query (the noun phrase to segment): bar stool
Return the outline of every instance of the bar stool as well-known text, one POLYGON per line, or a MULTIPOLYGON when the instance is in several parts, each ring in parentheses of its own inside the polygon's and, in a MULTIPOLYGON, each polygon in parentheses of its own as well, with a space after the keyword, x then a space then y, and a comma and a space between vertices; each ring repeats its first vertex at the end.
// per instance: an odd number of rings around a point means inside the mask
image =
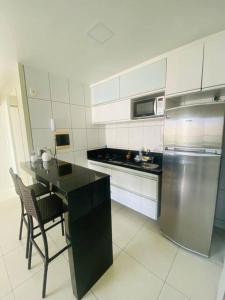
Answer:
MULTIPOLYGON (((20 223, 19 236, 19 240, 21 240, 22 236, 23 224, 23 222, 28 229, 28 223, 26 217, 27 214, 26 214, 22 200, 22 196, 17 182, 16 177, 17 175, 14 173, 12 168, 10 168, 9 172, 13 180, 14 186, 16 193, 19 197, 21 206, 21 216, 20 223)), ((49 194, 51 193, 48 187, 47 187, 40 183, 36 183, 31 185, 27 186, 34 191, 35 195, 35 197, 40 197, 44 195, 49 194)), ((27 236, 26 254, 26 258, 28 258, 28 252, 29 240, 27 236)))
POLYGON ((64 220, 63 215, 67 210, 62 201, 57 195, 53 194, 40 199, 38 202, 36 198, 34 191, 24 185, 20 177, 17 175, 16 179, 22 195, 22 201, 24 205, 27 215, 28 219, 29 233, 29 244, 28 265, 28 269, 31 269, 32 249, 33 245, 37 250, 44 262, 44 271, 42 293, 42 298, 45 298, 46 292, 47 275, 48 269, 48 264, 71 246, 67 245, 51 257, 49 257, 48 242, 46 232, 57 225, 61 223, 62 224, 64 220), (43 253, 35 240, 40 235, 42 236, 44 245, 44 251, 43 253), (45 225, 54 219, 59 217, 62 219, 45 229, 45 225), (34 218, 37 222, 40 230, 38 233, 33 233, 37 227, 34 227, 33 220, 34 218))

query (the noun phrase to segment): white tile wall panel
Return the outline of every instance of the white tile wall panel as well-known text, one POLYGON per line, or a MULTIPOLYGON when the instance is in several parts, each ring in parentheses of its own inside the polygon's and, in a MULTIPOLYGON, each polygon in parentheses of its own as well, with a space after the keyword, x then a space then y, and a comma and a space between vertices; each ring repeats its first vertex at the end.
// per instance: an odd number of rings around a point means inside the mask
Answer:
POLYGON ((37 152, 37 150, 45 147, 53 149, 54 147, 54 141, 53 134, 50 130, 46 129, 32 129, 33 145, 34 151, 37 152))
POLYGON ((86 128, 86 120, 85 111, 85 107, 80 106, 76 105, 71 105, 71 114, 72 128, 86 128))
POLYGON ((130 128, 129 129, 129 149, 134 150, 140 150, 142 145, 143 145, 143 128, 141 127, 132 127, 130 128))
POLYGON ((74 146, 74 150, 86 150, 87 148, 87 134, 86 129, 73 129, 73 138, 74 146))
POLYGON ((99 129, 99 134, 98 147, 99 147, 101 148, 106 146, 106 139, 105 128, 99 128, 98 131, 99 129))
POLYGON ((80 105, 84 106, 85 105, 84 88, 82 85, 74 81, 70 80, 69 83, 70 102, 72 104, 80 105))
POLYGON ((41 128, 50 129, 50 120, 52 116, 51 107, 51 102, 49 101, 45 101, 37 99, 31 99, 31 97, 28 101, 29 107, 30 116, 31 128, 41 128))
POLYGON ((88 164, 87 157, 87 152, 84 150, 80 150, 78 151, 74 151, 74 158, 75 164, 81 165, 82 166, 87 167, 87 162, 88 164))
POLYGON ((99 130, 97 129, 87 129, 87 137, 88 149, 94 149, 99 147, 99 130))
POLYGON ((56 102, 52 102, 52 108, 53 116, 55 123, 55 125, 56 129, 71 128, 71 124, 70 109, 70 105, 65 103, 56 102))
POLYGON ((70 151, 66 152, 58 152, 57 155, 57 159, 71 163, 74 163, 74 155, 73 151, 70 151))
POLYGON ((47 72, 39 70, 36 69, 28 66, 25 66, 25 76, 26 84, 27 94, 29 98, 36 98, 46 100, 50 100, 50 92, 49 77, 47 72))
POLYGON ((121 127, 117 127, 119 128, 116 128, 115 139, 115 143, 117 148, 126 149, 128 149, 129 141, 128 132, 128 128, 121 127))
POLYGON ((54 101, 61 101, 59 102, 69 103, 69 87, 68 80, 65 78, 64 78, 50 74, 50 81, 51 95, 51 99, 54 101))

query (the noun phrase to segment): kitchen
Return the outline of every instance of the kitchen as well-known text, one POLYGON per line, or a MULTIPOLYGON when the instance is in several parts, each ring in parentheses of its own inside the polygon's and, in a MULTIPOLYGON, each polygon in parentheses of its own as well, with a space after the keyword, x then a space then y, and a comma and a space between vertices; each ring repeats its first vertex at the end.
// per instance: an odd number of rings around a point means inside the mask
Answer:
MULTIPOLYGON (((51 162, 48 162, 48 155, 61 161, 58 167, 59 173, 51 182, 60 188, 72 174, 81 172, 79 168, 110 176, 112 227, 113 264, 88 291, 83 299, 134 299, 187 300, 214 299, 223 300, 225 292, 224 267, 225 244, 224 157, 225 146, 224 135, 225 89, 225 30, 213 34, 209 34, 156 56, 118 72, 109 72, 110 77, 106 76, 89 85, 78 82, 68 75, 64 76, 60 73, 26 62, 18 64, 19 79, 21 91, 21 116, 28 148, 26 160, 35 159, 41 155, 42 150, 46 151, 46 158, 37 174, 48 180, 51 175, 51 162)), ((28 299, 34 291, 36 299, 40 299, 40 286, 39 269, 34 265, 32 279, 28 276, 24 266, 23 250, 21 261, 17 262, 23 274, 14 274, 13 266, 19 257, 3 234, 6 244, 0 244, 0 259, 2 250, 6 267, 12 286, 2 297, 9 295, 16 299, 28 299)), ((71 289, 70 276, 60 274, 71 274, 71 258, 64 254, 61 262, 55 262, 50 272, 47 287, 47 297, 74 297, 71 289)), ((50 234, 50 239, 53 249, 62 243, 60 235, 56 231, 50 234)), ((19 175, 31 168, 27 165, 25 169, 19 164, 17 168, 19 175)), ((93 246, 92 251, 99 261, 97 249, 93 246)), ((9 202, 13 216, 17 212, 9 202)), ((98 231, 98 222, 94 230, 98 231)))

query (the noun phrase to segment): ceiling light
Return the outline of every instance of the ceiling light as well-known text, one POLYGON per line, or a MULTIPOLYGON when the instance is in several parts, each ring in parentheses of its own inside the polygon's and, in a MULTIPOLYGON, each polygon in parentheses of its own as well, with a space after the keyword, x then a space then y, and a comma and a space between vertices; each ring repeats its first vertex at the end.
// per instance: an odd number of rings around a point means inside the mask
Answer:
POLYGON ((92 39, 101 44, 103 44, 107 41, 108 41, 113 37, 114 33, 104 24, 100 22, 96 24, 86 33, 92 39))

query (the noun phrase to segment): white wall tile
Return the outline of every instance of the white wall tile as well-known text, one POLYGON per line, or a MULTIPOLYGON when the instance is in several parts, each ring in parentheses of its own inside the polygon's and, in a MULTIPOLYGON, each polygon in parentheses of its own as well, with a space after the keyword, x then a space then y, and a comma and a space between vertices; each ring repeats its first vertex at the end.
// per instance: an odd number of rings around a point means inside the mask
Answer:
POLYGON ((108 148, 116 148, 116 129, 114 128, 107 128, 105 129, 106 133, 106 144, 108 148))
POLYGON ((85 107, 75 105, 71 105, 71 114, 72 128, 85 128, 86 126, 85 108, 85 107))
POLYGON ((140 150, 142 148, 143 144, 143 127, 136 127, 132 128, 129 128, 129 149, 134 150, 140 150))
POLYGON ((50 120, 52 116, 51 109, 51 102, 49 101, 45 101, 37 99, 30 99, 28 100, 29 106, 30 118, 31 124, 31 128, 43 128, 50 129, 50 120))
POLYGON ((52 106, 53 116, 55 123, 56 129, 63 128, 71 128, 71 124, 70 109, 70 105, 68 104, 57 102, 52 102, 52 106))
POLYGON ((74 156, 75 164, 81 165, 82 166, 87 167, 87 152, 83 150, 79 150, 81 151, 74 151, 74 156))
POLYGON ((128 128, 119 127, 117 128, 116 129, 115 143, 117 148, 126 149, 128 149, 128 128))
POLYGON ((57 159, 71 163, 74 163, 74 155, 73 151, 70 151, 66 152, 58 152, 57 155, 57 159))
POLYGON ((62 102, 69 103, 69 91, 68 80, 65 78, 64 78, 50 74, 50 83, 51 93, 51 97, 53 101, 58 101, 62 102))
POLYGON ((99 130, 99 134, 98 147, 101 148, 106 146, 106 137, 105 130, 106 129, 102 128, 97 129, 99 130))
POLYGON ((84 90, 83 86, 80 84, 70 80, 69 83, 70 102, 72 104, 83 105, 83 106, 85 105, 84 90))
POLYGON ((86 126, 87 128, 91 128, 95 127, 92 123, 92 118, 91 109, 90 107, 86 107, 85 111, 86 113, 86 126))
POLYGON ((144 127, 143 136, 143 147, 146 148, 150 149, 151 151, 155 151, 160 148, 162 147, 162 136, 161 126, 154 126, 150 127, 144 127))
POLYGON ((124 123, 108 124, 105 126, 106 138, 106 143, 107 147, 116 148, 129 149, 134 150, 138 150, 142 148, 150 148, 150 150, 158 152, 163 150, 163 129, 164 124, 163 120, 157 120, 152 120, 129 122, 124 123))
POLYGON ((87 136, 86 129, 73 129, 73 136, 74 150, 83 150, 87 149, 87 136))
POLYGON ((53 151, 54 147, 54 142, 53 134, 50 130, 44 129, 32 129, 33 145, 34 150, 37 154, 37 149, 44 148, 44 147, 51 148, 53 151))
POLYGON ((87 137, 88 149, 92 149, 100 147, 99 146, 99 130, 97 129, 87 129, 87 137))
POLYGON ((47 72, 39 70, 36 69, 28 66, 26 66, 25 69, 25 76, 27 92, 28 97, 33 98, 37 98, 45 100, 50 100, 50 92, 49 77, 47 72))

